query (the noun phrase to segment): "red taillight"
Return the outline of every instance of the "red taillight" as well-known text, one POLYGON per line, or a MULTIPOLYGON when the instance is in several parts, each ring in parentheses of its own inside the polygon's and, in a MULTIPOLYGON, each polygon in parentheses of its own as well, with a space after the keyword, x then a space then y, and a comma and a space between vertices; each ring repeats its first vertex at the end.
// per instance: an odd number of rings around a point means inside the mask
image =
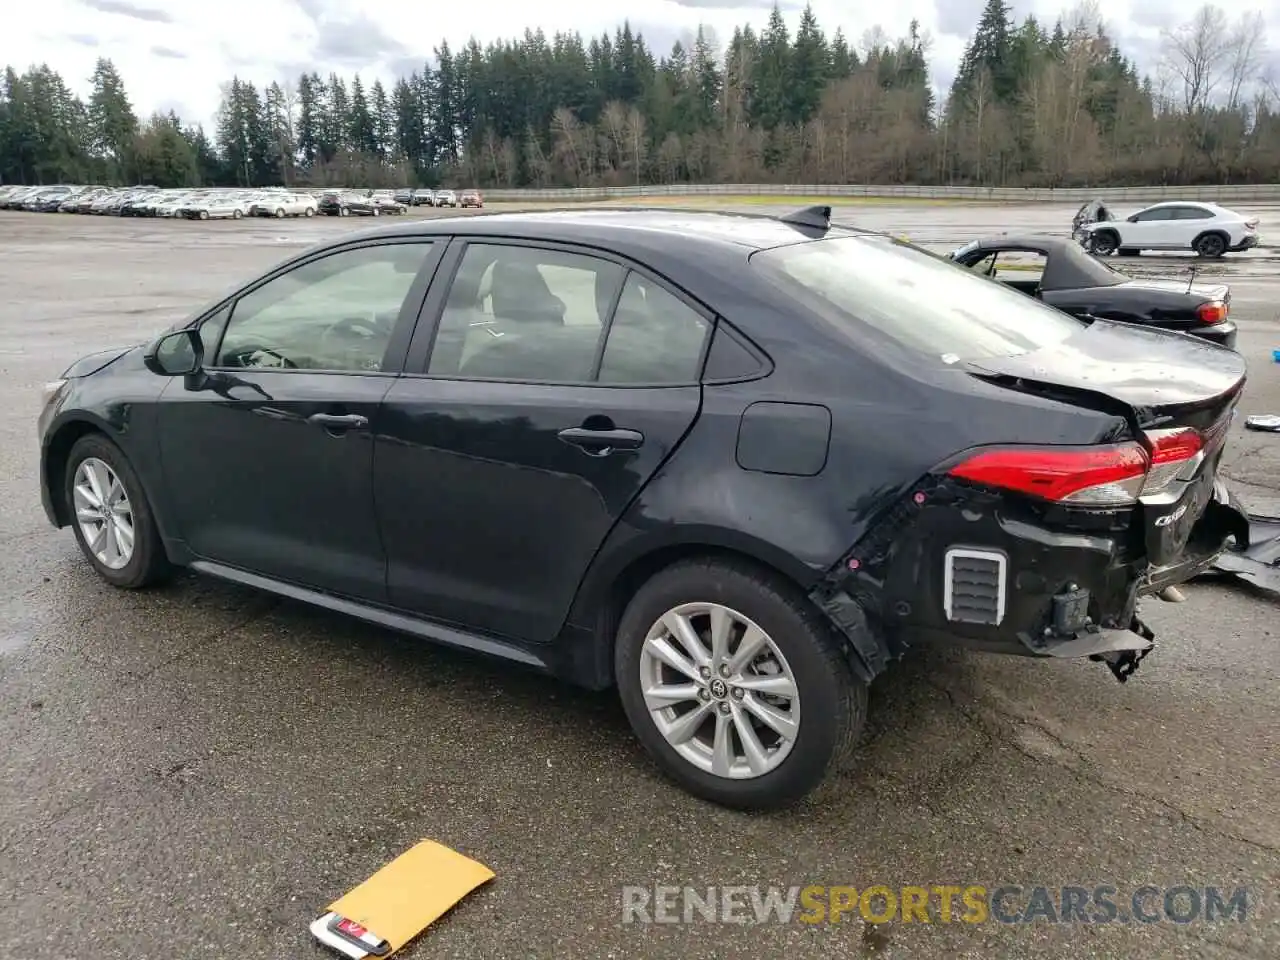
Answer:
POLYGON ((1015 491, 1049 500, 1089 506, 1115 506, 1133 503, 1141 493, 1149 466, 1147 452, 1137 442, 1090 447, 1032 448, 1010 447, 979 452, 951 469, 949 475, 977 483, 1015 491))
POLYGON ((1151 446, 1151 467, 1142 490, 1144 496, 1159 493, 1168 487, 1203 450, 1203 439, 1198 431, 1190 428, 1174 428, 1170 429, 1146 431, 1146 436, 1151 446))
POLYGON ((1228 315, 1228 305, 1222 301, 1208 301, 1200 305, 1196 311, 1199 319, 1206 324, 1214 324, 1224 322, 1228 315))

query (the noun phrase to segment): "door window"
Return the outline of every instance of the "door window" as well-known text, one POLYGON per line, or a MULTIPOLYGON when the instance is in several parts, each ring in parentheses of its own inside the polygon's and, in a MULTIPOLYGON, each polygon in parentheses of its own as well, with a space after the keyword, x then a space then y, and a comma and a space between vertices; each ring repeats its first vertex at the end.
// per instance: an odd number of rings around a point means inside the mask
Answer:
POLYGON ((1173 208, 1166 208, 1161 208, 1153 209, 1142 212, 1135 217, 1135 221, 1139 222, 1162 221, 1173 219, 1173 208))
POLYGON ((405 297, 432 248, 429 243, 400 243, 370 246, 343 251, 304 264, 240 297, 234 306, 214 365, 220 367, 294 369, 373 372, 379 370, 405 297))
POLYGON ((698 380, 703 349, 711 323, 669 291, 639 274, 631 272, 627 277, 608 333, 598 378, 601 383, 626 384, 664 384, 693 383, 698 380))
POLYGON ((427 371, 437 376, 548 382, 586 382, 592 379, 602 329, 623 279, 624 268, 608 260, 556 250, 512 245, 469 243, 451 285, 427 371))
POLYGON ((1196 207, 1184 206, 1175 208, 1175 219, 1182 220, 1201 220, 1208 219, 1212 216, 1206 209, 1196 207))

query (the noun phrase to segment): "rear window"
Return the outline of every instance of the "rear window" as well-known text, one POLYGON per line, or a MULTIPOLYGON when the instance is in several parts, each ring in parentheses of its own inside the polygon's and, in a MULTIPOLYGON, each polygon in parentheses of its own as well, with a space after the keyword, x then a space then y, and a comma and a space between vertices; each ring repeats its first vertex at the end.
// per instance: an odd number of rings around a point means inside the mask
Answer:
POLYGON ((935 358, 943 363, 1025 354, 1063 341, 1080 332, 1086 324, 1017 291, 922 250, 878 236, 833 238, 783 246, 756 252, 750 263, 827 320, 851 335, 881 335, 911 351, 935 358))

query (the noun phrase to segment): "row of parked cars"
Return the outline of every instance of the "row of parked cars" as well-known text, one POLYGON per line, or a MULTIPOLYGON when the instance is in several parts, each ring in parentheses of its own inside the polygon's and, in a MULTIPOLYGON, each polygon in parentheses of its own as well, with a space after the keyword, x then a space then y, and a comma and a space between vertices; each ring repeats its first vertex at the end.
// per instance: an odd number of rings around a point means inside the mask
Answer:
POLYGON ((56 185, 48 186, 0 186, 0 208, 34 212, 198 219, 239 219, 252 216, 280 218, 324 215, 345 216, 401 215, 413 206, 483 207, 483 199, 478 191, 384 190, 337 189, 317 192, 292 190, 282 187, 254 189, 215 188, 163 189, 149 186, 113 187, 94 185, 56 185))

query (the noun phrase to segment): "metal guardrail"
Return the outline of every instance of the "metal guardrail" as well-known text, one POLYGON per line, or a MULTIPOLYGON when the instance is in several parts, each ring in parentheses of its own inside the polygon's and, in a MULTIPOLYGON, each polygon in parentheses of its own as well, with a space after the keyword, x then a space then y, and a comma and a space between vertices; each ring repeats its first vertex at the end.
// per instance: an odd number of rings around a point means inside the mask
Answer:
POLYGON ((1082 203, 1093 198, 1122 203, 1150 203, 1166 200, 1194 200, 1225 203, 1280 203, 1280 184, 1071 188, 1041 188, 892 185, 748 184, 679 184, 644 186, 531 189, 486 189, 485 199, 497 202, 558 202, 743 196, 820 198, 833 200, 867 198, 1029 203, 1034 202, 1082 203))

